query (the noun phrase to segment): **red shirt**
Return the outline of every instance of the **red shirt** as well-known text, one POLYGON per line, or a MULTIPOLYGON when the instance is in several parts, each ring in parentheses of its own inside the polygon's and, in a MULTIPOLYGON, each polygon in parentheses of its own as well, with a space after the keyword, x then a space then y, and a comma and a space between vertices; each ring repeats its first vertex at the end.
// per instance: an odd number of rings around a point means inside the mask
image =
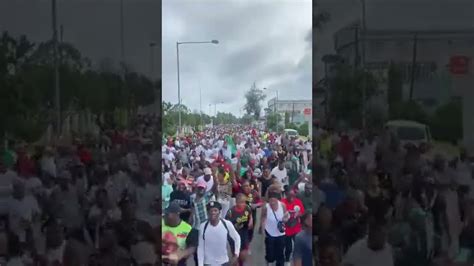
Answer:
POLYGON ((295 197, 291 203, 285 198, 284 198, 280 200, 285 205, 287 210, 290 214, 290 218, 287 223, 286 226, 286 230, 285 232, 286 236, 293 236, 300 232, 302 228, 300 217, 304 212, 304 207, 300 199, 296 198, 295 197), (295 209, 299 208, 299 218, 295 218, 295 213, 296 213, 295 209), (289 226, 293 223, 295 225, 291 226, 289 226))

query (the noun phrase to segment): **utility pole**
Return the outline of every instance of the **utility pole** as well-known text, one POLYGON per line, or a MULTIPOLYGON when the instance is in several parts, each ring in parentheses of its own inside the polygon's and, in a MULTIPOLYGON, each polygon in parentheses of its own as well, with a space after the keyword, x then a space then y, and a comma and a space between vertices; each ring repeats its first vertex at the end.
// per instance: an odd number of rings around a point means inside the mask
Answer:
POLYGON ((202 93, 201 86, 199 86, 200 96, 200 123, 202 128, 202 121, 203 123, 202 116, 202 93))
POLYGON ((293 102, 292 106, 292 110, 291 123, 294 123, 294 115, 295 107, 295 103, 293 102))
POLYGON ((61 133, 61 112, 60 99, 59 76, 58 43, 57 19, 57 5, 56 0, 52 0, 52 19, 53 41, 53 51, 54 71, 54 75, 55 97, 56 119, 56 133, 58 137, 61 133))
POLYGON ((361 32, 363 36, 361 39, 362 39, 362 67, 363 73, 362 104, 362 127, 365 132, 366 129, 366 102, 367 84, 366 61, 366 50, 365 46, 366 46, 365 40, 366 36, 366 2, 365 0, 361 0, 362 2, 362 32, 361 32))
POLYGON ((414 34, 413 45, 413 50, 411 74, 410 87, 409 96, 409 100, 412 101, 413 99, 413 95, 415 79, 416 70, 417 52, 417 41, 418 43, 417 33, 414 34))

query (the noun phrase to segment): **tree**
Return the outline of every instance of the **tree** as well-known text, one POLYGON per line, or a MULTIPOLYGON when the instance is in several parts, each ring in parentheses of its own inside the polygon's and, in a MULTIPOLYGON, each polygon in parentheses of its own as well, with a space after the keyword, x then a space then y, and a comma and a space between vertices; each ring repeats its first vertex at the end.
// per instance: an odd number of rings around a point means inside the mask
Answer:
POLYGON ((330 115, 337 120, 344 120, 350 123, 351 126, 358 127, 361 125, 363 95, 364 85, 366 90, 365 97, 365 102, 366 102, 378 93, 377 90, 377 80, 371 73, 358 69, 354 69, 353 67, 346 64, 339 64, 337 67, 337 71, 331 87, 331 96, 329 100, 330 115))
POLYGON ((246 92, 245 97, 247 102, 246 103, 244 107, 245 110, 248 115, 252 115, 256 120, 260 118, 261 111, 261 107, 260 102, 264 100, 266 97, 263 91, 257 88, 256 87, 255 83, 254 83, 250 90, 246 92))
POLYGON ((400 106, 398 109, 397 113, 395 113, 393 119, 400 119, 417 121, 418 122, 427 124, 429 121, 429 117, 427 113, 425 112, 420 104, 414 101, 408 101, 400 104, 400 106))
POLYGON ((275 113, 271 112, 266 117, 266 127, 271 130, 273 131, 277 131, 278 130, 278 126, 281 120, 281 116, 279 113, 275 113))
POLYGON ((308 136, 309 134, 308 122, 303 122, 305 123, 302 123, 299 127, 298 131, 299 135, 304 136, 308 136))
POLYGON ((388 72, 388 92, 387 99, 389 107, 389 115, 392 119, 398 112, 397 108, 401 108, 400 104, 403 102, 402 87, 403 85, 402 74, 399 67, 393 63, 391 63, 388 72))
MULTIPOLYGON (((36 44, 29 41, 26 36, 14 37, 7 32, 3 32, 0 39, 0 133, 9 133, 23 139, 34 139, 38 132, 43 133, 48 124, 53 120, 54 103, 53 56, 53 43, 49 41, 36 44)), ((122 78, 122 74, 113 67, 104 67, 96 71, 91 68, 90 60, 82 55, 79 50, 69 43, 61 43, 59 47, 60 59, 59 63, 61 96, 61 106, 63 113, 70 110, 91 110, 94 114, 111 113, 120 109, 127 109, 134 105, 147 105, 154 102, 155 97, 161 89, 157 82, 153 83, 144 75, 134 72, 131 66, 123 65, 126 83, 122 78)))
POLYGON ((285 112, 284 119, 284 123, 286 128, 288 128, 290 123, 290 114, 287 112, 285 112))
POLYGON ((454 101, 454 100, 437 108, 435 112, 430 120, 430 125, 433 135, 434 139, 446 141, 455 142, 462 138, 463 134, 463 118, 462 105, 461 101, 454 101))

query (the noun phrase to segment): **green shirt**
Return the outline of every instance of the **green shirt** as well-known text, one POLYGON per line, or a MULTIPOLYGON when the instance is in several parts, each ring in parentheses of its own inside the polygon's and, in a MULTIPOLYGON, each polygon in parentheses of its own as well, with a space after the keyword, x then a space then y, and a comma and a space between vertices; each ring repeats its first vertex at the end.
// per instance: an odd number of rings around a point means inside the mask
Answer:
POLYGON ((181 222, 178 226, 174 227, 167 226, 164 221, 163 219, 162 221, 162 235, 166 232, 171 232, 177 239, 177 243, 180 249, 183 250, 186 248, 186 240, 192 228, 189 224, 183 221, 181 221, 181 222))

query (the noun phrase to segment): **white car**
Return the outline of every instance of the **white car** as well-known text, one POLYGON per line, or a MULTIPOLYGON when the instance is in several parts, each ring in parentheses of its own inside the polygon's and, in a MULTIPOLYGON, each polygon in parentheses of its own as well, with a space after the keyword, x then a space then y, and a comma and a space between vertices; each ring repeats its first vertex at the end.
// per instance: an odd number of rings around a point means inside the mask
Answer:
POLYGON ((284 129, 284 132, 287 137, 297 139, 299 136, 299 134, 297 130, 291 129, 284 129))
POLYGON ((431 146, 432 142, 431 132, 429 126, 418 122, 406 120, 393 120, 386 123, 386 127, 393 132, 394 132, 401 142, 403 146, 410 143, 416 145, 417 147, 421 145, 426 145, 431 146))

